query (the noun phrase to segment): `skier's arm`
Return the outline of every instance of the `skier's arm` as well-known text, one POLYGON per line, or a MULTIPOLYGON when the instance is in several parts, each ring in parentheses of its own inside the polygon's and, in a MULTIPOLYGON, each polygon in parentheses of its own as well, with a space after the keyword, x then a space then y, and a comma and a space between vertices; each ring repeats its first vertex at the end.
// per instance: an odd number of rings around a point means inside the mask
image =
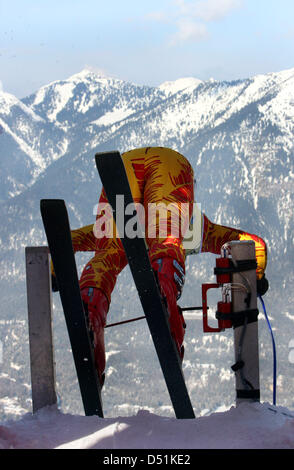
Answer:
POLYGON ((203 234, 202 239, 201 252, 208 252, 218 254, 220 254, 222 246, 227 242, 235 240, 253 240, 255 243, 257 267, 257 279, 260 280, 264 275, 267 263, 267 247, 265 241, 259 236, 237 229, 213 223, 203 214, 203 234))
MULTIPOLYGON (((71 230, 71 235, 74 253, 79 252, 95 251, 95 246, 96 240, 95 236, 93 232, 93 224, 88 225, 75 230, 71 230)), ((53 264, 51 260, 52 289, 53 291, 57 291, 58 289, 53 264)))
POLYGON ((227 242, 235 240, 253 240, 255 243, 257 267, 257 279, 259 284, 265 283, 264 275, 267 262, 267 249, 266 244, 262 238, 256 235, 237 229, 213 223, 206 216, 202 211, 194 220, 192 224, 198 224, 198 229, 194 228, 194 233, 199 233, 199 236, 194 237, 195 239, 195 248, 193 246, 186 250, 186 256, 203 252, 208 252, 220 255, 222 246, 227 242))
POLYGON ((71 230, 71 234, 74 252, 78 252, 95 251, 96 240, 95 236, 93 232, 93 224, 92 224, 73 230, 71 230))

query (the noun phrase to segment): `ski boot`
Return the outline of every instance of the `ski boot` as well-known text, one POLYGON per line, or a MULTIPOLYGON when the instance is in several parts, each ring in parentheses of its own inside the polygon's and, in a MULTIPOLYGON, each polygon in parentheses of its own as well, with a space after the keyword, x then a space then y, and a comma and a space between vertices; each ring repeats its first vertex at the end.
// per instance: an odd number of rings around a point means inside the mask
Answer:
POLYGON ((184 347, 183 343, 186 327, 182 313, 176 302, 180 297, 184 283, 185 273, 184 269, 175 259, 169 258, 156 259, 152 264, 152 266, 158 281, 161 294, 166 303, 167 310, 169 315, 169 321, 171 333, 176 345, 179 354, 182 362, 184 355, 184 347))
POLYGON ((105 353, 104 332, 104 328, 106 324, 106 319, 109 308, 108 300, 102 290, 94 287, 88 287, 81 290, 81 295, 84 305, 87 318, 90 336, 94 350, 95 363, 101 387, 103 386, 105 379, 105 353))

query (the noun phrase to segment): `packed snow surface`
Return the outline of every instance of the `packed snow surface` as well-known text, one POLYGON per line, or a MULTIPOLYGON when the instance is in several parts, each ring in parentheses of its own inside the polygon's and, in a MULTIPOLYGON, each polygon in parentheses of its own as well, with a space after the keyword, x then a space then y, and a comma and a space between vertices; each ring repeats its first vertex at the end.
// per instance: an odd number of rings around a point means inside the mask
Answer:
POLYGON ((4 422, 0 427, 0 449, 178 449, 287 449, 294 448, 294 413, 282 407, 275 407, 266 403, 244 403, 227 411, 214 413, 209 416, 199 417, 193 420, 180 420, 159 416, 142 409, 135 416, 110 418, 87 417, 61 413, 56 407, 44 408, 34 415, 27 414, 17 421, 4 422))

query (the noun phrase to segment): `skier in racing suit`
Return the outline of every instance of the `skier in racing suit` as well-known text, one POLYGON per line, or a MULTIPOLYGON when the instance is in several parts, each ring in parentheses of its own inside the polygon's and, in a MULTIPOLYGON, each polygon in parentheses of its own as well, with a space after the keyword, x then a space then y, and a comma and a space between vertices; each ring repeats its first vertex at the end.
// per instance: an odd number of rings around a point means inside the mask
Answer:
MULTIPOLYGON (((121 155, 125 166, 135 204, 144 208, 145 235, 151 264, 157 278, 162 295, 166 300, 169 317, 170 330, 182 359, 185 351, 183 345, 185 330, 184 318, 177 305, 183 287, 185 276, 185 261, 187 254, 184 245, 184 236, 190 225, 193 212, 194 198, 194 172, 188 160, 181 154, 171 149, 160 147, 148 147, 131 150, 121 155), (164 203, 168 209, 163 222, 158 212, 148 209, 164 203), (161 226, 164 221, 165 226, 163 231, 161 226)), ((96 364, 100 382, 104 383, 105 360, 104 329, 111 299, 111 295, 118 275, 127 264, 127 259, 113 220, 104 189, 102 189, 97 212, 96 223, 76 230, 72 230, 73 251, 94 251, 94 256, 84 267, 80 280, 81 295, 88 313, 90 328, 93 334, 96 364)), ((264 273, 267 260, 266 244, 260 237, 240 230, 215 224, 208 219, 205 214, 199 212, 196 223, 201 227, 201 241, 197 251, 218 254, 225 243, 234 240, 254 240, 256 249, 257 271, 257 279, 265 281, 264 273)))

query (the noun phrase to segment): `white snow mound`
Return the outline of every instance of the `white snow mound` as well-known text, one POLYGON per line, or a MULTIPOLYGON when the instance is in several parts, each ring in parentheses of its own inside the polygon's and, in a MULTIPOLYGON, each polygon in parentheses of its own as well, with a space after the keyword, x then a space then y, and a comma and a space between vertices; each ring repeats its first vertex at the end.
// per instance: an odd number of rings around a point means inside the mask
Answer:
POLYGON ((145 410, 140 410, 136 416, 100 419, 96 416, 87 417, 68 414, 64 414, 55 407, 44 408, 34 415, 26 414, 20 420, 5 422, 0 427, 0 449, 177 449, 285 449, 294 448, 294 413, 285 408, 272 406, 267 403, 245 403, 224 412, 219 412, 192 420, 180 420, 158 416, 145 410))

